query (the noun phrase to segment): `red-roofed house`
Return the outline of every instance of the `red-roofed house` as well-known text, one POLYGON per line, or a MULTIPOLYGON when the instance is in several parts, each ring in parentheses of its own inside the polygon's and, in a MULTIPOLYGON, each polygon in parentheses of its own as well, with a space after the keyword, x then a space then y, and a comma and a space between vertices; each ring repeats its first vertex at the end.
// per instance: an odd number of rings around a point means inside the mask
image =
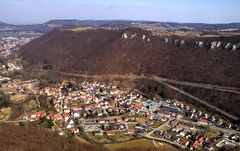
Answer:
POLYGON ((200 118, 198 119, 198 123, 205 125, 208 125, 209 124, 208 120, 200 118))

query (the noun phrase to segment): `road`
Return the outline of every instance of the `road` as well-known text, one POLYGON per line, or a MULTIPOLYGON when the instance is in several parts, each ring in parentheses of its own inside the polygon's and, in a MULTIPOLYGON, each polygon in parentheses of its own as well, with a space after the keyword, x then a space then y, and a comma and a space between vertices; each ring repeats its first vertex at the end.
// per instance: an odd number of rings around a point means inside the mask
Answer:
POLYGON ((239 120, 239 118, 228 113, 217 107, 212 105, 205 101, 192 95, 191 94, 184 91, 178 88, 168 84, 165 82, 163 82, 159 80, 158 82, 168 87, 173 89, 174 90, 178 91, 178 92, 187 96, 190 98, 191 98, 206 106, 211 109, 218 112, 227 117, 234 120, 239 120))
POLYGON ((142 136, 146 138, 151 139, 154 141, 156 140, 159 141, 165 142, 171 144, 175 146, 177 146, 183 149, 185 149, 185 147, 179 144, 172 141, 167 140, 162 138, 150 136, 155 132, 153 131, 159 130, 164 126, 165 126, 170 122, 168 121, 164 123, 163 124, 156 128, 152 128, 153 130, 151 132, 143 134, 142 136))
POLYGON ((223 86, 216 85, 210 84, 199 83, 184 81, 179 80, 175 80, 167 78, 164 78, 156 76, 151 76, 153 80, 160 81, 176 84, 189 86, 203 88, 212 90, 216 90, 230 93, 239 94, 240 94, 240 88, 235 87, 223 86))
POLYGON ((174 120, 172 119, 177 120, 183 122, 192 124, 196 126, 202 126, 207 127, 208 126, 212 129, 213 129, 224 132, 225 133, 232 134, 236 134, 240 135, 240 132, 232 129, 225 128, 221 128, 216 126, 210 125, 204 125, 196 122, 180 119, 179 119, 171 117, 170 120, 174 120))
POLYGON ((112 78, 135 79, 144 79, 153 80, 162 84, 183 94, 193 99, 215 111, 233 120, 239 120, 239 117, 237 117, 228 113, 223 110, 208 103, 208 102, 198 98, 176 87, 169 84, 167 83, 172 83, 177 84, 190 86, 203 88, 208 89, 215 90, 232 93, 236 94, 240 94, 240 88, 234 87, 222 86, 211 84, 197 83, 185 81, 175 80, 167 78, 165 78, 157 76, 146 76, 128 75, 89 75, 73 73, 60 72, 60 73, 65 75, 78 77, 91 78, 112 78))
POLYGON ((63 133, 61 134, 65 134, 61 128, 53 121, 53 123, 56 127, 57 125, 58 130, 61 132, 63 133))
POLYGON ((146 76, 128 75, 116 75, 112 74, 102 75, 88 75, 84 74, 72 73, 61 72, 57 71, 59 73, 69 76, 81 77, 88 78, 110 78, 117 79, 115 78, 132 79, 146 79, 158 81, 167 82, 176 84, 189 86, 203 88, 208 89, 215 90, 232 93, 236 94, 240 94, 240 88, 238 87, 223 86, 212 84, 201 83, 186 81, 170 79, 171 78, 166 78, 152 75, 150 76, 146 76))
POLYGON ((10 121, 0 120, 0 124, 4 123, 9 124, 18 124, 20 122, 27 122, 29 120, 16 120, 10 121))
MULTIPOLYGON (((153 137, 152 134, 157 130, 161 130, 161 128, 169 124, 169 121, 174 120, 176 120, 181 121, 186 123, 190 123, 196 126, 201 126, 199 125, 207 127, 209 126, 212 130, 213 129, 224 132, 226 134, 236 134, 240 135, 240 132, 230 129, 224 128, 220 128, 215 126, 203 125, 196 122, 189 121, 181 119, 178 119, 171 117, 170 116, 169 120, 164 123, 158 127, 156 128, 152 128, 152 131, 149 132, 142 135, 142 136, 147 138, 149 139, 153 139, 153 141, 156 140, 166 142, 173 145, 177 146, 183 149, 185 149, 185 146, 183 146, 177 143, 161 138, 157 137, 153 137)), ((234 142, 235 143, 239 145, 240 145, 240 143, 234 142)))
POLYGON ((155 139, 153 139, 153 143, 158 150, 160 151, 160 150, 157 145, 155 141, 155 139))
POLYGON ((38 108, 42 107, 40 106, 39 95, 37 94, 35 94, 35 96, 38 107, 38 108))

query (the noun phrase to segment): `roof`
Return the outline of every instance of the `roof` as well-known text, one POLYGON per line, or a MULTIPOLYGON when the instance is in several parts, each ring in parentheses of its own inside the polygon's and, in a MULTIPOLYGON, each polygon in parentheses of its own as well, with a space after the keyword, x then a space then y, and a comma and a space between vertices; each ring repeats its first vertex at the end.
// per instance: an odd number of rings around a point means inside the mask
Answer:
POLYGON ((187 145, 186 144, 188 141, 188 139, 184 137, 182 138, 180 139, 182 140, 180 140, 183 145, 187 145))
POLYGON ((61 114, 54 114, 56 115, 52 115, 52 119, 55 120, 62 119, 62 118, 61 114))
POLYGON ((199 117, 198 122, 203 123, 209 124, 207 123, 209 123, 208 120, 200 118, 199 117))
POLYGON ((122 121, 124 120, 120 117, 116 118, 117 121, 122 121))

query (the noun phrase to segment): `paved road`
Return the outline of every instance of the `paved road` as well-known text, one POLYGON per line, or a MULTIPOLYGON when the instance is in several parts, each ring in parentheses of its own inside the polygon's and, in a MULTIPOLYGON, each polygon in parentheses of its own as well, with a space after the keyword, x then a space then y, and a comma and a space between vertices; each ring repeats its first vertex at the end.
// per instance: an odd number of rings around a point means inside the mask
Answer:
MULTIPOLYGON (((161 138, 150 136, 155 132, 153 131, 159 130, 164 126, 166 126, 169 122, 170 120, 175 119, 179 121, 186 122, 186 123, 190 123, 197 126, 201 125, 202 126, 206 126, 208 125, 203 125, 196 122, 193 122, 181 119, 178 119, 171 117, 168 121, 156 128, 152 128, 152 131, 148 133, 143 134, 142 136, 150 139, 166 142, 173 145, 177 146, 183 149, 185 149, 185 147, 177 143, 161 138)), ((225 133, 232 134, 239 134, 240 136, 240 132, 230 129, 215 127, 217 126, 210 126, 211 129, 213 129, 221 131, 225 133)), ((240 145, 240 143, 236 143, 239 145, 240 145)))
POLYGON ((215 90, 232 93, 239 94, 240 94, 240 88, 238 87, 223 86, 212 84, 200 83, 187 81, 177 80, 166 78, 161 77, 152 75, 153 76, 146 76, 128 75, 115 75, 111 74, 103 75, 90 75, 74 73, 58 72, 65 75, 78 77, 93 78, 104 78, 102 77, 108 78, 112 78, 116 79, 117 78, 134 79, 142 79, 140 78, 152 80, 159 81, 167 82, 176 84, 189 86, 203 88, 208 89, 215 90))
POLYGON ((165 82, 172 83, 176 84, 189 86, 203 88, 208 89, 221 91, 226 92, 238 94, 240 94, 240 88, 235 87, 223 86, 216 85, 210 84, 198 83, 186 81, 176 80, 171 79, 167 78, 157 77, 159 76, 151 76, 151 78, 157 81, 160 81, 158 80, 165 82))
POLYGON ((179 121, 192 124, 196 126, 202 126, 207 127, 208 126, 212 129, 213 129, 224 132, 225 133, 232 134, 236 134, 240 135, 240 132, 232 129, 224 128, 219 127, 211 125, 204 125, 196 122, 180 119, 179 119, 171 117, 170 121, 171 120, 174 119, 179 121))
POLYGON ((39 95, 37 94, 35 94, 35 96, 38 107, 39 109, 41 107, 39 99, 39 95))
POLYGON ((18 120, 10 121, 0 120, 0 124, 3 123, 14 124, 18 124, 20 122, 27 122, 29 120, 18 120))
POLYGON ((192 95, 191 94, 184 91, 174 86, 170 85, 165 82, 159 80, 158 82, 170 88, 172 88, 172 89, 177 91, 189 97, 190 98, 191 98, 206 106, 211 109, 218 112, 227 117, 234 120, 239 120, 239 118, 228 113, 217 107, 212 105, 205 101, 192 95))

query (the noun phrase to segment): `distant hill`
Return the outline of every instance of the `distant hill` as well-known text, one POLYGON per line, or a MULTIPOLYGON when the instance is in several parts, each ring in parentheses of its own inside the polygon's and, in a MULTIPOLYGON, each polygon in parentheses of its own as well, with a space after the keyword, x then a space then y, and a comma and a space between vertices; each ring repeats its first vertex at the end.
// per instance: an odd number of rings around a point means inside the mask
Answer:
POLYGON ((60 20, 51 20, 45 23, 40 24, 18 25, 9 24, 1 22, 0 23, 1 28, 6 26, 11 28, 10 32, 15 32, 30 31, 44 33, 48 32, 57 27, 66 26, 82 26, 103 27, 109 27, 120 28, 133 27, 145 25, 154 25, 160 27, 166 28, 168 30, 174 29, 174 31, 210 31, 223 30, 228 29, 226 30, 240 31, 240 23, 218 24, 213 24, 191 23, 176 23, 168 22, 146 21, 142 21, 120 20, 82 20, 70 19, 64 20, 58 19, 60 20))
POLYGON ((6 25, 8 24, 0 21, 0 25, 6 25))
POLYGON ((58 26, 69 25, 75 25, 80 26, 78 25, 87 26, 99 26, 106 27, 104 26, 121 27, 126 27, 133 26, 136 24, 158 24, 159 26, 163 26, 167 25, 171 27, 191 27, 196 29, 197 30, 212 30, 231 29, 240 29, 240 23, 233 23, 219 24, 215 24, 197 23, 176 23, 166 22, 148 21, 140 21, 122 20, 79 20, 74 19, 70 20, 51 20, 43 24, 46 25, 54 25, 58 26))
POLYGON ((158 22, 146 21, 139 21, 123 20, 79 20, 72 19, 68 20, 51 20, 43 24, 52 26, 50 25, 61 26, 68 25, 85 26, 118 26, 127 27, 131 26, 132 23, 156 23, 158 22))
POLYGON ((19 55, 23 60, 25 68, 29 70, 48 69, 69 72, 74 72, 86 74, 135 74, 139 75, 144 74, 152 74, 170 78, 191 81, 195 81, 205 83, 213 83, 225 85, 240 86, 240 50, 225 50, 220 48, 212 51, 207 44, 215 40, 221 41, 225 46, 230 42, 236 42, 239 40, 239 36, 198 39, 203 41, 205 40, 206 46, 199 47, 195 45, 197 39, 185 39, 186 43, 181 45, 175 44, 175 40, 170 43, 165 43, 163 38, 153 36, 151 32, 136 28, 129 28, 118 30, 92 29, 80 31, 73 31, 60 28, 52 31, 33 41, 26 45, 20 50, 19 55))
POLYGON ((234 23, 218 24, 214 24, 198 23, 167 23, 171 26, 175 27, 182 26, 193 27, 197 30, 215 30, 230 29, 240 29, 240 23, 234 23))

